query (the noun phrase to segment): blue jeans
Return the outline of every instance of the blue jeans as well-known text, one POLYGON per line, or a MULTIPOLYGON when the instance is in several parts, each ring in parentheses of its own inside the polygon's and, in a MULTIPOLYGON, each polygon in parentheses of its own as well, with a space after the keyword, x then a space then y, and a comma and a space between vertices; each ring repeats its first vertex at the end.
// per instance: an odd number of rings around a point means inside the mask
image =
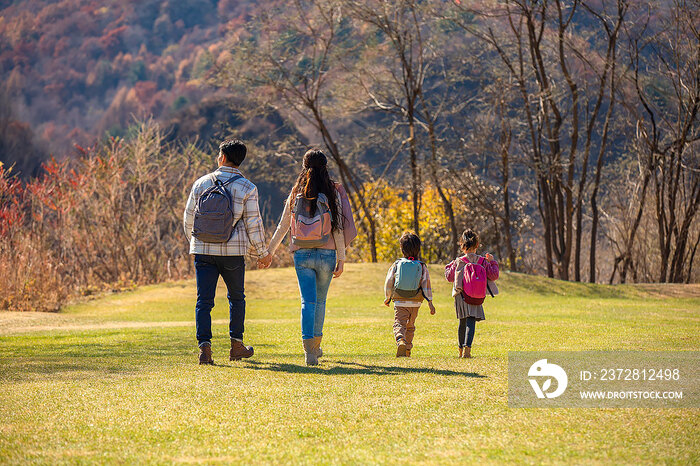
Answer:
POLYGON ((194 258, 197 287, 197 299, 195 311, 196 325, 196 336, 199 346, 206 344, 211 344, 212 333, 211 328, 211 310, 214 306, 215 293, 219 276, 223 278, 228 290, 229 309, 230 313, 229 333, 231 339, 243 340, 245 312, 244 278, 245 274, 245 262, 243 256, 214 256, 197 254, 194 258))
POLYGON ((298 279, 301 298, 301 321, 302 339, 308 339, 323 336, 322 332, 325 315, 325 305, 328 291, 336 264, 336 251, 327 249, 301 249, 294 252, 294 263, 298 279))

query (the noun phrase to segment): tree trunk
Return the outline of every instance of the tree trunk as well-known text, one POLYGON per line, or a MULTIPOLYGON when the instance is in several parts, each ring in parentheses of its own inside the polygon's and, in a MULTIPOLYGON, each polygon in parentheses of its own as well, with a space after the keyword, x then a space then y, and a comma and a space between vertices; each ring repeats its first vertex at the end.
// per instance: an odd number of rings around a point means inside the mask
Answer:
MULTIPOLYGON (((592 223, 591 230, 591 241, 589 257, 589 280, 592 284, 596 282, 596 257, 597 231, 599 219, 599 214, 597 202, 597 196, 599 189, 604 155, 606 149, 610 123, 615 103, 615 97, 616 81, 615 77, 616 67, 615 59, 616 60, 615 38, 618 29, 616 28, 615 36, 611 40, 612 51, 609 47, 608 57, 611 68, 610 89, 610 100, 608 109, 606 113, 596 167, 593 191, 591 195, 592 223)), ((579 229, 580 227, 581 209, 579 207, 578 217, 579 229)), ((589 142, 591 134, 589 130, 587 137, 589 142)), ((601 103, 601 98, 599 98, 597 103, 601 103)), ((580 234, 578 240, 580 244, 580 234)), ((586 159, 588 158, 588 154, 586 154, 586 159)), ((586 143, 590 146, 590 142, 586 143)), ((577 249, 581 246, 577 245, 577 249)))
POLYGON ((679 233, 676 236, 676 243, 674 252, 671 263, 670 272, 670 281, 674 283, 683 283, 685 279, 683 272, 683 267, 686 257, 686 250, 688 243, 688 238, 690 234, 690 229, 697 211, 697 207, 700 202, 700 188, 692 190, 698 194, 691 200, 685 211, 684 220, 679 233))
POLYGON ((413 229, 416 234, 420 236, 419 225, 420 193, 420 185, 419 172, 417 164, 417 153, 415 133, 415 124, 413 114, 409 111, 409 143, 410 163, 412 180, 411 189, 412 194, 413 224, 413 229))
POLYGON ((626 279, 627 271, 630 265, 629 256, 631 256, 635 237, 642 218, 645 202, 647 188, 650 180, 650 174, 646 170, 643 179, 642 192, 640 196, 640 203, 638 209, 637 214, 625 246, 625 250, 622 255, 623 263, 621 274, 621 283, 625 283, 626 279))
POLYGON ((501 161, 502 181, 503 197, 504 219, 503 219, 506 241, 506 245, 509 261, 509 267, 511 271, 517 271, 515 250, 513 246, 511 227, 509 188, 509 161, 511 138, 511 130, 507 122, 505 112, 505 104, 503 98, 498 98, 498 115, 501 121, 500 141, 501 151, 501 161))
POLYGON ((365 198, 348 166, 340 155, 337 145, 334 140, 315 106, 308 105, 314 116, 315 121, 324 141, 324 143, 337 165, 339 169, 344 186, 349 195, 355 194, 365 215, 365 219, 368 223, 369 227, 369 232, 368 239, 370 250, 371 262, 377 262, 376 239, 376 223, 368 206, 365 198))
POLYGON ((447 196, 438 175, 437 139, 435 133, 435 122, 431 113, 428 109, 427 104, 422 93, 420 96, 427 125, 431 151, 431 156, 430 171, 432 179, 443 205, 443 207, 448 218, 451 236, 451 257, 456 257, 458 252, 458 234, 454 211, 452 203, 447 196))
POLYGON ((510 271, 516 272, 517 270, 515 250, 513 246, 512 237, 510 217, 510 213, 509 192, 507 171, 508 169, 506 160, 504 168, 504 173, 506 173, 503 182, 504 188, 503 192, 504 212, 504 225, 506 240, 506 245, 510 264, 509 264, 510 271))
POLYGON ((549 211, 548 202, 544 199, 546 195, 545 191, 546 187, 546 181, 541 179, 538 185, 538 204, 541 217, 543 220, 544 234, 547 275, 550 279, 554 277, 553 264, 551 234, 551 227, 549 217, 549 211))

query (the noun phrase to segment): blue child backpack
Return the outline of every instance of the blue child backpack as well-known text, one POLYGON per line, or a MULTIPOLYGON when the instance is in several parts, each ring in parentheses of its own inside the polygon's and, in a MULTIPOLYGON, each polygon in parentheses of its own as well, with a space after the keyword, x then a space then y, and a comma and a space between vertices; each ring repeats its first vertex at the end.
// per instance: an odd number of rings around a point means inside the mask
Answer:
POLYGON ((412 298, 417 296, 422 293, 421 283, 422 275, 422 262, 406 258, 402 258, 396 262, 396 269, 394 279, 394 293, 399 296, 405 298, 412 298))
POLYGON ((226 188, 227 185, 243 176, 237 175, 224 182, 217 179, 212 175, 211 177, 213 182, 212 186, 205 189, 199 198, 195 208, 192 235, 199 240, 208 243, 223 243, 228 242, 235 228, 233 208, 233 202, 230 194, 226 188))

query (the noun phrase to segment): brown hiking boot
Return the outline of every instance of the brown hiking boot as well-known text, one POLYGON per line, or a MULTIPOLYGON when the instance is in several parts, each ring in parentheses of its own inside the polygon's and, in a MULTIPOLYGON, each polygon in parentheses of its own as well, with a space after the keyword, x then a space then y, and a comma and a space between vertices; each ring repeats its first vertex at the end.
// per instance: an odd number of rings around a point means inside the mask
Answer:
POLYGON ((463 358, 463 354, 464 350, 463 347, 459 347, 459 358, 463 358))
POLYGON ((467 347, 469 346, 465 347, 464 346, 464 351, 463 358, 471 358, 471 347, 467 347))
POLYGON ((199 347, 200 352, 199 355, 199 365, 212 365, 214 364, 212 356, 212 350, 210 345, 206 345, 199 347))
POLYGON ((317 341, 316 338, 312 338, 308 339, 303 339, 303 345, 305 357, 305 361, 306 365, 311 366, 319 365, 318 364, 317 348, 316 345, 317 341))
POLYGON ((231 339, 230 361, 235 361, 239 360, 243 358, 250 358, 254 353, 253 347, 249 346, 244 346, 242 342, 237 340, 231 339))
POLYGON ((323 352, 320 346, 321 345, 322 337, 316 337, 314 338, 316 351, 317 358, 319 358, 323 356, 323 352))
POLYGON ((408 349, 406 351, 406 357, 411 357, 411 351, 412 350, 408 349))
POLYGON ((407 354, 407 350, 406 343, 403 339, 398 342, 396 357, 405 357, 407 354))

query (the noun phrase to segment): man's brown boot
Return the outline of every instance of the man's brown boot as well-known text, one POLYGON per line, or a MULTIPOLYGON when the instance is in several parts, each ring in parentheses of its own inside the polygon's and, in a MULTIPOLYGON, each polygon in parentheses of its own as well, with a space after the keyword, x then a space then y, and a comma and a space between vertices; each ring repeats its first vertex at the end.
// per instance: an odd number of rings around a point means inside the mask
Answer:
POLYGON ((199 365, 213 365, 212 351, 210 345, 199 346, 200 353, 199 354, 199 365))
POLYGON ((242 342, 231 338, 230 361, 235 361, 239 360, 243 358, 250 358, 254 353, 253 347, 249 346, 244 346, 242 342))
POLYGON ((314 338, 315 342, 315 345, 317 358, 319 358, 323 356, 323 352, 321 348, 321 345, 322 337, 316 337, 314 338))

